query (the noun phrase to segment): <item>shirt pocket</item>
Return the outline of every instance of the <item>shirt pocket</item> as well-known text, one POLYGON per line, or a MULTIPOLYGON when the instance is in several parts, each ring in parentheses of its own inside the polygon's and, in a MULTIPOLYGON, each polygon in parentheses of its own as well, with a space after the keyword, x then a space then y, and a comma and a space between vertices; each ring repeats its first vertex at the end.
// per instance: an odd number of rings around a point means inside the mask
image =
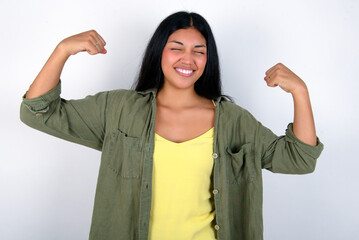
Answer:
POLYGON ((112 134, 109 146, 107 157, 108 166, 112 171, 118 175, 123 178, 130 179, 135 179, 140 177, 141 168, 142 164, 142 152, 140 149, 140 138, 130 136, 126 133, 118 129, 112 134))
POLYGON ((228 176, 230 182, 235 182, 239 184, 243 182, 253 182, 255 178, 254 154, 252 145, 253 144, 250 143, 242 145, 238 152, 236 152, 232 151, 228 146, 227 148, 227 152, 229 155, 230 160, 227 164, 229 170, 228 171, 228 176))

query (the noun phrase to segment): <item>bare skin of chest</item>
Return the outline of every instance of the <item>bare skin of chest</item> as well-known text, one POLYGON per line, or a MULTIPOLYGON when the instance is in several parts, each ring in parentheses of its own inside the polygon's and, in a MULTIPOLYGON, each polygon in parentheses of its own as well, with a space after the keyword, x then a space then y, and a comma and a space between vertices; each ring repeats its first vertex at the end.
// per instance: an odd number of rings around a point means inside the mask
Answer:
POLYGON ((179 108, 175 108, 168 106, 157 104, 156 120, 155 127, 155 132, 162 137, 170 141, 178 143, 184 142, 195 138, 201 135, 206 132, 214 126, 215 114, 215 108, 212 103, 209 99, 204 105, 196 106, 197 105, 179 108))

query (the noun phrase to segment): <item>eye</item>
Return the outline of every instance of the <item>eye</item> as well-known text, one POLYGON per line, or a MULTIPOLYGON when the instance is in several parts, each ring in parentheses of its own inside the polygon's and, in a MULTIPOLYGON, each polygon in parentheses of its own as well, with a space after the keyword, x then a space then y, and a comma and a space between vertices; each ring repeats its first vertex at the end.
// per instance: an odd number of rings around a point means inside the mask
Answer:
POLYGON ((181 49, 176 48, 172 48, 169 50, 180 51, 181 49))
POLYGON ((195 51, 196 54, 204 55, 206 53, 199 51, 195 51))

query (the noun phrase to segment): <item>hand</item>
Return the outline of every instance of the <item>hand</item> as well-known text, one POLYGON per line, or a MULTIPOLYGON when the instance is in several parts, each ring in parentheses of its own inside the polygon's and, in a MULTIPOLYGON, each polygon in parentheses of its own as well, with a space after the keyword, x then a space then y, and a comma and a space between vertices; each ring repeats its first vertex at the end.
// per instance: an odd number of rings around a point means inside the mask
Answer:
POLYGON ((94 55, 99 53, 106 54, 107 50, 103 47, 107 44, 106 43, 100 35, 94 30, 90 30, 90 31, 85 32, 75 35, 69 37, 63 40, 59 43, 58 48, 59 48, 65 52, 68 56, 77 54, 79 52, 83 51, 87 51, 90 55, 94 55))
POLYGON ((268 86, 273 87, 279 86, 281 88, 285 91, 293 94, 298 91, 307 90, 306 86, 303 80, 301 79, 288 68, 284 65, 282 63, 278 63, 271 68, 267 71, 265 72, 266 76, 264 79, 267 83, 268 86))

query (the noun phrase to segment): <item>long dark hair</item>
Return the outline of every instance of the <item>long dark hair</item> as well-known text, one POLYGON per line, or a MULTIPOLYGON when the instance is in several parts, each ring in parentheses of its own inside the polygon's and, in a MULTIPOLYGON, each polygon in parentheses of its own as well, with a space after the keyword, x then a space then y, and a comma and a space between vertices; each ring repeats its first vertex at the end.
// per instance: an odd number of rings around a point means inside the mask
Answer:
POLYGON ((209 99, 215 99, 222 95, 221 86, 219 62, 216 44, 210 27, 206 20, 200 15, 196 13, 192 13, 182 11, 173 14, 164 19, 159 25, 148 44, 144 55, 138 78, 134 85, 135 91, 143 91, 154 88, 158 90, 162 87, 164 80, 164 76, 161 67, 161 59, 163 50, 170 35, 177 30, 182 29, 190 28, 192 27, 198 30, 206 40, 207 46, 207 61, 205 69, 201 77, 196 82, 194 88, 197 94, 209 99))

